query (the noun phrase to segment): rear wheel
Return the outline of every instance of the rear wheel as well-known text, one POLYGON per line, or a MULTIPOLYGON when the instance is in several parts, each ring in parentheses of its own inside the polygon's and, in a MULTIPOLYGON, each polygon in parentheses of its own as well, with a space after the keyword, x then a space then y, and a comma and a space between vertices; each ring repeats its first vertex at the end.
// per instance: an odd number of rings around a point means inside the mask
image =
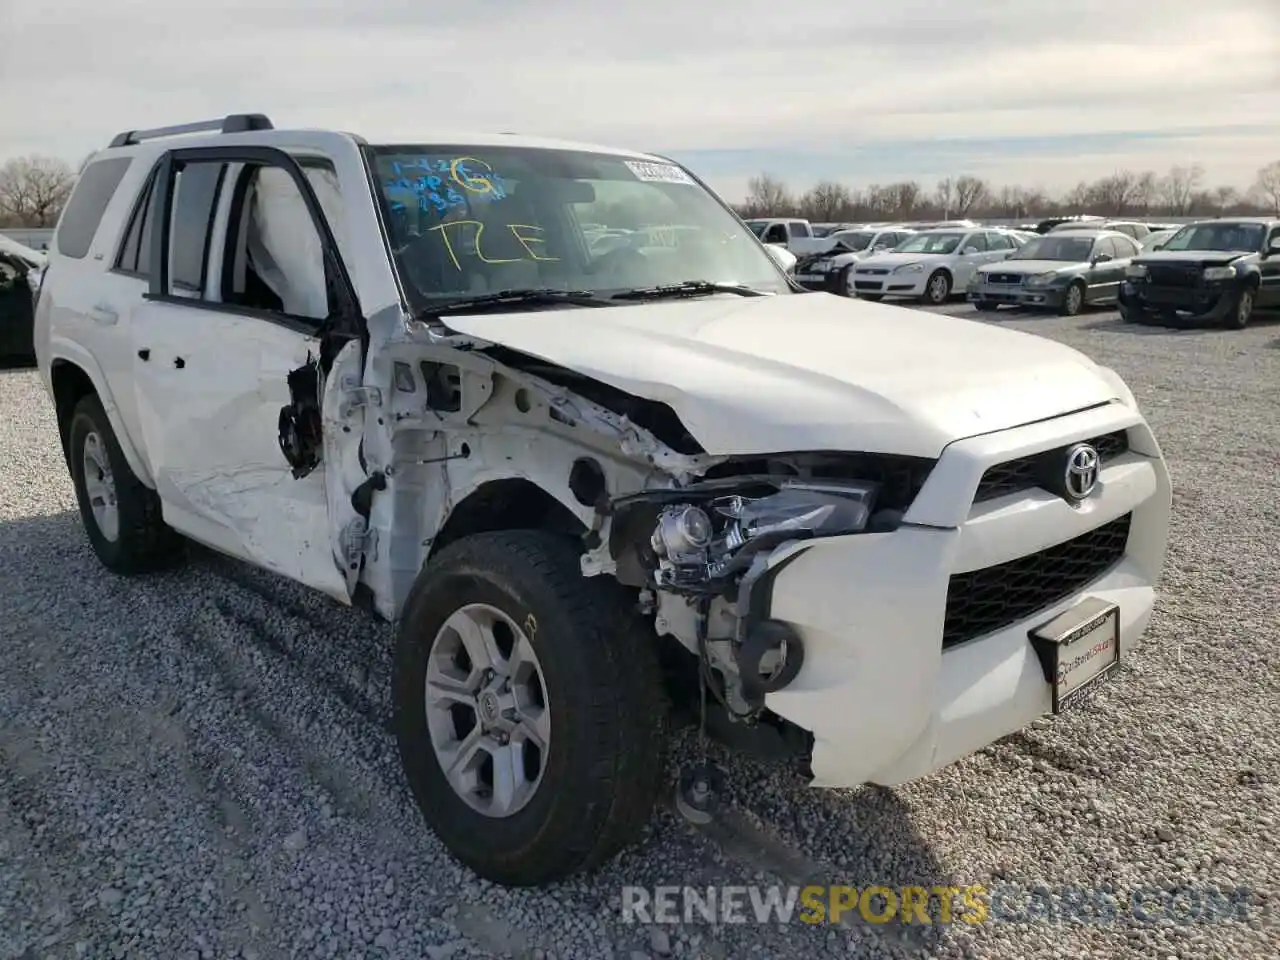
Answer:
POLYGON ((583 578, 573 542, 538 530, 478 534, 448 546, 422 571, 408 598, 397 637, 393 679, 396 734, 404 768, 424 819, 455 857, 484 878, 505 885, 542 885, 600 865, 643 833, 663 780, 666 715, 654 638, 632 614, 622 590, 612 580, 583 578))
POLYGON ((951 295, 952 285, 952 278, 946 270, 937 270, 928 279, 923 300, 932 305, 942 305, 948 302, 951 295))
POLYGON ((90 394, 79 401, 73 414, 69 430, 69 467, 86 533, 95 553, 104 566, 116 573, 129 574, 158 569, 168 565, 180 556, 182 539, 163 522, 160 499, 155 492, 144 485, 131 470, 98 397, 90 394))

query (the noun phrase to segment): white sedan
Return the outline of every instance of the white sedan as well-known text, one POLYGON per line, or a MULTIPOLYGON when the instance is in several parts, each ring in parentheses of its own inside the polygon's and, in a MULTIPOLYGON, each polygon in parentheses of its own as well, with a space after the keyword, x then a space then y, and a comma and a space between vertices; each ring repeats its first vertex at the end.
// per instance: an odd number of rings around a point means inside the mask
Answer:
POLYGON ((936 305, 947 303, 956 291, 962 291, 978 267, 1007 258, 1021 245, 1019 240, 1006 231, 994 229, 950 230, 943 229, 919 232, 890 251, 872 256, 858 263, 853 276, 854 293, 860 298, 876 301, 886 296, 905 297, 936 305))
POLYGON ((916 232, 906 227, 872 228, 840 231, 832 234, 833 248, 821 254, 812 254, 804 258, 805 262, 797 266, 796 280, 810 290, 822 290, 850 297, 855 296, 853 269, 856 263, 879 253, 892 249, 916 232))

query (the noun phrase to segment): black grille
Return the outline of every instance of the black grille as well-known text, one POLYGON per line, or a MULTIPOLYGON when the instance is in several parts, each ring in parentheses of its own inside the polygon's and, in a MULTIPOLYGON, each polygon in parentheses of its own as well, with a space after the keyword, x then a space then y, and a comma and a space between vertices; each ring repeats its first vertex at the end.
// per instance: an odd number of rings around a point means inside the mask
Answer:
POLYGON ((1198 266, 1184 265, 1166 265, 1150 264, 1148 268, 1147 280, 1150 286, 1164 286, 1180 288, 1193 288, 1199 285, 1202 274, 1202 268, 1198 266))
MULTIPOLYGON (((1048 471, 1056 470, 1068 447, 1064 446, 1051 450, 999 464, 988 469, 981 479, 974 499, 975 503, 987 501, 1014 493, 1037 488, 1048 471)), ((1103 464, 1127 452, 1129 448, 1128 437, 1126 431, 1118 431, 1087 440, 1095 447, 1103 464)))
POLYGON ((858 269, 856 273, 863 275, 884 276, 890 273, 890 269, 880 268, 866 268, 862 269, 858 269))
POLYGON ((997 284, 1020 285, 1023 279, 1021 275, 1016 274, 994 273, 989 273, 987 277, 988 282, 997 284))
POLYGON ((1124 556, 1131 523, 1131 513, 1119 518, 1078 537, 1034 554, 984 569, 952 576, 949 581, 942 645, 944 649, 1007 627, 1071 596, 1102 575, 1124 556))

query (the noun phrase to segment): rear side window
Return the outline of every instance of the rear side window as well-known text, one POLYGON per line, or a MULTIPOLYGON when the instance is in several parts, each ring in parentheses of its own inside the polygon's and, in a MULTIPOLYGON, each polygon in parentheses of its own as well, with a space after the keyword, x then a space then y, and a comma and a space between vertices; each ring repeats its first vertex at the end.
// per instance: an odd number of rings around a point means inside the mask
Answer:
POLYGON ((214 207, 226 167, 220 163, 193 163, 182 168, 177 174, 172 205, 170 279, 171 286, 199 293, 203 291, 214 207))
POLYGON ((144 186, 143 191, 131 217, 130 225, 115 264, 115 270, 145 278, 149 276, 150 260, 150 241, 154 216, 155 173, 153 172, 144 186))
POLYGON ((110 158, 96 161, 88 165, 81 174, 59 223, 56 235, 56 245, 59 253, 70 258, 81 259, 87 255, 106 209, 131 162, 131 158, 110 158))

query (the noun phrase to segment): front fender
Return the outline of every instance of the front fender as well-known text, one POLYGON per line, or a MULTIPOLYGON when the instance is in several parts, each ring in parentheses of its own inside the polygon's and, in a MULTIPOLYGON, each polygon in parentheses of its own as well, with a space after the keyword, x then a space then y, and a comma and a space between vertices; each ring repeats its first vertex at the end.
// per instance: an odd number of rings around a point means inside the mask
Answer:
POLYGON ((80 345, 66 338, 52 337, 49 344, 49 363, 42 371, 47 391, 53 396, 52 371, 58 362, 70 363, 83 371, 89 378, 108 418, 109 422, 129 466, 137 478, 148 487, 154 489, 155 484, 146 461, 128 433, 104 374, 94 357, 80 345))

